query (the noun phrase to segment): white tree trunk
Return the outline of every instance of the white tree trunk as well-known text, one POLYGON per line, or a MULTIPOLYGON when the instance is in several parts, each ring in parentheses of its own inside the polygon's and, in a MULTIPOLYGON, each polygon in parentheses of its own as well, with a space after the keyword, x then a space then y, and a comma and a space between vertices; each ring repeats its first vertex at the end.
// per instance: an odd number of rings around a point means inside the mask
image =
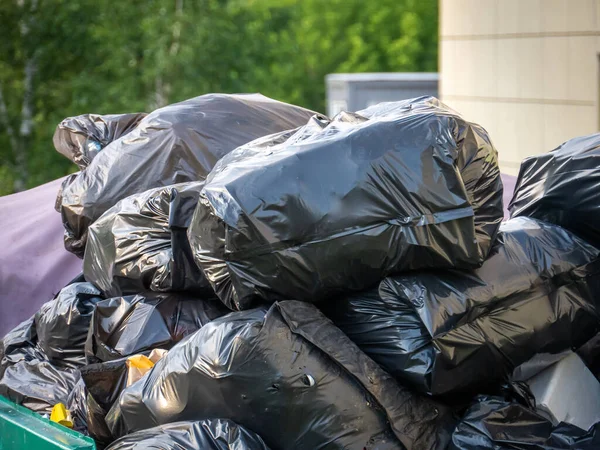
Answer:
MULTIPOLYGON (((181 19, 183 15, 183 0, 175 0, 175 19, 172 28, 172 42, 168 52, 169 58, 174 58, 177 54, 179 50, 181 29, 181 19)), ((169 102, 169 97, 171 90, 171 84, 163 81, 163 74, 158 74, 155 80, 155 92, 153 104, 151 106, 150 110, 166 106, 169 102)))
MULTIPOLYGON (((13 152, 15 164, 15 169, 14 190, 17 192, 24 190, 29 175, 27 165, 27 154, 32 140, 34 128, 33 116, 34 94, 34 79, 37 69, 36 52, 32 51, 26 58, 24 66, 23 79, 23 95, 21 107, 21 111, 19 131, 17 136, 11 139, 11 144, 13 152)), ((27 43, 30 37, 30 32, 35 24, 35 15, 37 8, 38 0, 31 0, 28 6, 24 0, 18 0, 18 5, 24 10, 28 8, 25 18, 20 25, 21 38, 23 43, 27 43)), ((15 135, 14 130, 10 129, 9 135, 15 135)), ((9 122, 7 113, 6 115, 6 123, 9 122)), ((6 112, 6 105, 4 101, 4 111, 6 112)))

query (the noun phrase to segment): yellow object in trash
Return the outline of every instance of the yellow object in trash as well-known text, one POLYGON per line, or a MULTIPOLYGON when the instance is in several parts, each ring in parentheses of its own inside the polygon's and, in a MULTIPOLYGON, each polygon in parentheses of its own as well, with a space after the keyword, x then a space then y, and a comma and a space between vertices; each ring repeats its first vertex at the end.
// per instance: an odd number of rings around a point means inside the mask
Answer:
POLYGON ((140 379, 167 353, 167 350, 159 349, 153 349, 148 358, 144 355, 135 355, 130 357, 126 360, 127 372, 127 386, 129 386, 140 379))
POLYGON ((50 420, 71 429, 73 428, 73 421, 70 413, 67 409, 65 405, 61 403, 59 403, 53 406, 50 417, 50 420))
POLYGON ((138 380, 154 366, 154 362, 150 359, 144 355, 136 355, 129 357, 126 361, 126 365, 128 369, 127 374, 127 386, 129 386, 138 380))
POLYGON ((126 364, 128 368, 135 368, 143 370, 144 369, 149 369, 153 367, 155 363, 151 359, 144 355, 135 355, 127 358, 126 364))

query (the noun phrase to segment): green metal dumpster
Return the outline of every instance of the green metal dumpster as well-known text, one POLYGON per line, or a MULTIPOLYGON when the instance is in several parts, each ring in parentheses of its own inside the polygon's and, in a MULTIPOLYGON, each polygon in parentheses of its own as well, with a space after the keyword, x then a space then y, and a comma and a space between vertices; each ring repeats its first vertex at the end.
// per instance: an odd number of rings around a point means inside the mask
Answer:
POLYGON ((0 450, 96 450, 95 443, 92 439, 46 419, 35 413, 0 396, 0 450))

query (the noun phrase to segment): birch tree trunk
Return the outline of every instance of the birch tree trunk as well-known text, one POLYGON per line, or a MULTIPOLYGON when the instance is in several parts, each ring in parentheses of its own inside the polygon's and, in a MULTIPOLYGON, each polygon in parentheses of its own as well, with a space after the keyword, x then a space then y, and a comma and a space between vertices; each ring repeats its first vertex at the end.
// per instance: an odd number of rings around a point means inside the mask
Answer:
MULTIPOLYGON (((172 41, 168 53, 168 58, 171 59, 175 57, 179 50, 181 27, 181 20, 183 13, 183 0, 175 0, 175 19, 172 28, 172 41)), ((171 84, 163 81, 163 74, 159 73, 155 79, 155 90, 154 101, 150 108, 151 110, 165 106, 169 104, 169 97, 171 90, 171 84)))
POLYGON ((14 127, 11 121, 3 84, 0 81, 0 122, 7 132, 13 156, 14 191, 18 192, 25 189, 28 177, 27 158, 29 148, 31 144, 34 130, 33 111, 34 103, 34 80, 37 69, 36 54, 35 49, 27 51, 30 43, 30 33, 35 24, 35 14, 37 10, 38 0, 32 0, 28 3, 23 0, 17 0, 17 5, 22 9, 23 19, 20 24, 20 32, 25 54, 23 73, 23 91, 21 105, 21 110, 18 127, 14 127))

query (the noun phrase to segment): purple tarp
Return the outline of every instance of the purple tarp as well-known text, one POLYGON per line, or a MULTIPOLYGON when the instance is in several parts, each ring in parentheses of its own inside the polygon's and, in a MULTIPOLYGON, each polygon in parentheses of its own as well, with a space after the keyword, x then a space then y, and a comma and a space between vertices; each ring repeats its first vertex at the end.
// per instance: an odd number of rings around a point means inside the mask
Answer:
MULTIPOLYGON (((43 303, 49 300, 67 283, 82 271, 82 261, 65 250, 63 244, 63 227, 60 216, 54 209, 56 195, 63 179, 59 179, 27 191, 0 198, 0 337, 5 335, 12 328, 33 315, 43 303)), ((507 217, 506 208, 511 198, 516 180, 515 176, 503 175, 505 216, 507 217)))
POLYGON ((63 227, 60 215, 54 209, 54 202, 63 178, 29 190, 0 198, 0 338, 22 321, 32 316, 42 304, 50 299, 67 283, 82 271, 82 260, 64 250, 63 237, 63 227))
POLYGON ((507 209, 513 194, 515 188, 517 177, 503 174, 501 174, 502 179, 504 191, 503 195, 504 215, 505 219, 508 219, 509 215, 507 209))

